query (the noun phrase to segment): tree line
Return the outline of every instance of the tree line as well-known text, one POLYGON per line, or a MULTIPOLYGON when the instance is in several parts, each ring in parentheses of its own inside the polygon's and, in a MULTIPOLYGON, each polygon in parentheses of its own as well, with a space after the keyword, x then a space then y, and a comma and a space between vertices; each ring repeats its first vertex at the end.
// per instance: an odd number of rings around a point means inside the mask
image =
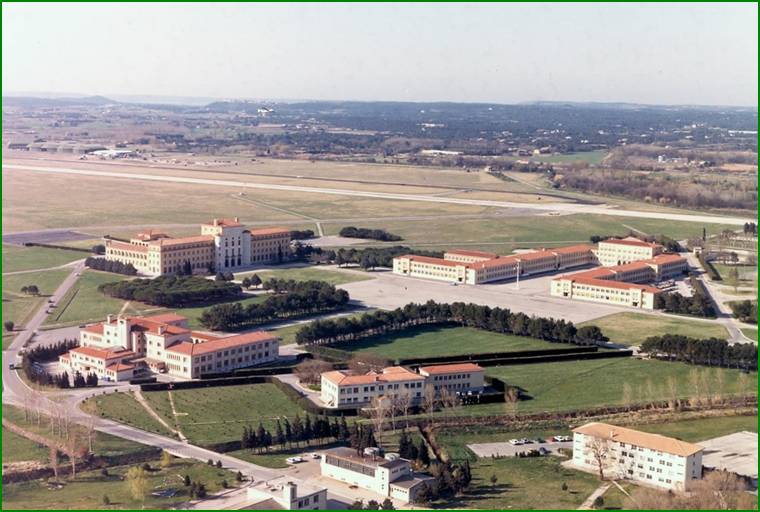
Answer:
POLYGON ((370 247, 361 249, 353 248, 342 248, 335 251, 301 244, 297 242, 293 246, 294 260, 305 261, 316 264, 326 264, 333 263, 341 266, 354 264, 365 270, 371 270, 377 267, 392 267, 392 261, 394 257, 406 254, 411 254, 423 256, 442 258, 444 252, 414 249, 404 246, 380 247, 382 248, 370 247))
POLYGON ((266 282, 276 294, 268 296, 263 303, 255 303, 244 305, 239 302, 215 305, 204 310, 200 317, 200 323, 211 330, 235 330, 289 317, 333 311, 344 308, 349 300, 348 292, 322 281, 289 281, 278 279, 274 279, 266 282))
POLYGON ((340 237, 370 239, 381 241, 398 241, 402 240, 402 237, 388 232, 382 229, 359 228, 352 226, 348 226, 342 228, 339 232, 340 237))
POLYGON ((196 303, 207 302, 214 302, 238 298, 241 293, 240 285, 229 282, 218 282, 195 276, 160 276, 153 279, 138 279, 108 283, 99 286, 98 290, 106 295, 124 300, 134 300, 154 305, 169 307, 180 307, 196 303))
POLYGON ((274 433, 264 427, 261 421, 256 429, 250 426, 243 427, 241 442, 241 448, 262 452, 269 452, 271 447, 277 447, 281 450, 295 446, 299 447, 303 444, 309 446, 314 442, 318 444, 323 444, 327 441, 334 440, 340 442, 349 442, 354 436, 359 443, 359 433, 355 425, 353 433, 349 428, 344 417, 334 418, 332 424, 326 416, 318 416, 314 418, 307 414, 303 421, 297 414, 292 423, 285 417, 282 422, 277 418, 274 428, 274 433))
POLYGON ((758 364, 758 353, 757 346, 752 343, 743 343, 729 344, 727 341, 715 338, 699 339, 673 334, 668 334, 660 336, 650 337, 645 340, 640 347, 642 352, 646 352, 655 357, 685 362, 691 364, 740 368, 748 370, 757 370, 758 364))
POLYGON ((114 261, 101 258, 89 257, 85 259, 85 266, 97 270, 120 274, 132 276, 137 275, 137 269, 130 263, 125 263, 118 261, 114 261))
MULTIPOLYGON (((42 363, 54 361, 61 355, 78 346, 77 339, 67 339, 48 345, 40 345, 27 350, 22 357, 21 370, 30 381, 40 385, 57 387, 64 389, 72 386, 69 374, 65 371, 60 374, 51 374, 42 367, 42 363)), ((86 375, 76 372, 73 380, 73 387, 77 388, 84 387, 96 387, 98 383, 98 375, 90 372, 86 375)))
POLYGON ((587 326, 578 328, 571 322, 542 317, 529 317, 522 313, 512 313, 509 309, 457 302, 449 304, 436 302, 431 300, 424 304, 411 303, 391 311, 381 310, 364 314, 359 317, 318 320, 305 325, 296 333, 296 342, 303 345, 314 344, 330 344, 348 342, 367 337, 392 332, 400 331, 421 325, 453 323, 460 325, 499 333, 533 337, 551 342, 584 345, 594 345, 608 340, 597 326, 587 326))
POLYGON ((290 230, 290 236, 291 240, 298 240, 309 239, 314 238, 315 234, 313 230, 307 229, 305 230, 290 230))

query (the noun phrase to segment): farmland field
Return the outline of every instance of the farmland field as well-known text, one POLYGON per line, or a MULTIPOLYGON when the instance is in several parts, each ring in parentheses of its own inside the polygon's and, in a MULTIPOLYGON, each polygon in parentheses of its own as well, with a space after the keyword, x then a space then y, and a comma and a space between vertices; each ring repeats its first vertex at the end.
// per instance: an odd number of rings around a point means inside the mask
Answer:
POLYGON ((724 327, 720 325, 684 319, 635 313, 619 313, 596 319, 580 325, 597 325, 611 342, 628 346, 639 345, 647 338, 651 336, 660 336, 666 334, 677 334, 697 338, 706 338, 713 337, 721 339, 727 339, 728 333, 724 327))
POLYGON ((351 352, 369 353, 392 360, 398 359, 496 352, 511 352, 527 350, 556 349, 565 346, 527 337, 507 335, 466 327, 431 327, 426 326, 395 333, 363 339, 358 341, 334 345, 336 348, 351 352))

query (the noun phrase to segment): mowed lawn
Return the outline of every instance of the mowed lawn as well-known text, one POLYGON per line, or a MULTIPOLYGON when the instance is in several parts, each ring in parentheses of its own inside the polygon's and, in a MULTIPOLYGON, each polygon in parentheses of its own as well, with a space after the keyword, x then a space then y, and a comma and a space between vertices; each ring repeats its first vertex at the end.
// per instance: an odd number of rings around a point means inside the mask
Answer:
MULTIPOLYGON (((125 280, 130 278, 121 275, 91 270, 85 270, 75 285, 71 288, 60 302, 58 306, 45 322, 45 326, 58 325, 74 325, 87 322, 101 321, 109 314, 116 314, 122 311, 125 301, 107 296, 98 291, 98 285, 125 280)), ((159 310, 155 307, 136 302, 131 302, 124 312, 128 314, 138 314, 148 310, 159 310)))
POLYGON ((323 281, 333 285, 337 285, 366 280, 373 279, 370 275, 362 275, 352 272, 314 267, 305 267, 301 268, 292 268, 272 270, 251 271, 235 274, 235 278, 238 280, 258 274, 262 281, 275 278, 280 279, 286 279, 298 281, 308 281, 310 280, 323 281))
POLYGON ((169 468, 161 469, 157 461, 151 461, 151 470, 147 472, 148 492, 145 501, 136 500, 131 494, 129 484, 123 479, 130 466, 123 466, 108 468, 108 476, 101 475, 100 470, 77 473, 77 477, 73 479, 66 479, 63 488, 51 490, 43 479, 3 485, 3 508, 36 510, 41 509, 82 509, 87 510, 104 509, 167 509, 176 508, 190 499, 189 488, 183 485, 183 476, 187 475, 194 481, 203 483, 209 493, 219 492, 225 479, 231 488, 236 485, 234 472, 195 461, 175 459, 169 468), (152 492, 171 489, 177 492, 172 498, 155 497, 152 492), (110 506, 103 506, 103 496, 108 496, 110 506))
MULTIPOLYGON (((486 368, 487 375, 497 377, 512 385, 520 387, 529 399, 518 401, 517 413, 534 413, 546 411, 568 411, 623 404, 624 384, 630 385, 630 403, 644 403, 657 399, 666 399, 671 396, 666 384, 671 377, 676 382, 676 395, 680 398, 690 398, 698 392, 703 396, 712 395, 757 394, 757 372, 745 374, 738 370, 700 367, 683 363, 629 358, 613 358, 598 360, 561 362, 493 367, 486 368), (695 390, 695 380, 702 391, 695 390)), ((467 407, 467 411, 476 414, 504 413, 505 404, 486 404, 467 407)))
POLYGON ((533 338, 500 334, 467 327, 434 327, 425 326, 405 331, 401 334, 395 333, 364 339, 354 342, 335 345, 335 348, 351 352, 369 353, 392 360, 396 359, 498 352, 513 352, 526 350, 555 349, 566 347, 566 345, 551 343, 533 338))
POLYGON ((2 244, 2 272, 5 273, 28 270, 45 269, 62 265, 77 260, 86 258, 89 254, 85 252, 60 249, 54 249, 42 247, 25 247, 6 244, 2 244))
POLYGON ((742 328, 741 331, 745 336, 752 340, 757 341, 758 341, 758 329, 744 328, 742 328))
POLYGON ((677 334, 697 338, 708 338, 713 337, 721 339, 728 339, 728 333, 724 326, 686 319, 635 313, 617 313, 580 324, 580 326, 587 325, 597 325, 608 338, 615 343, 628 346, 639 345, 648 337, 669 334, 677 334))
MULTIPOLYGON (((278 418, 282 419, 286 417, 291 421, 298 415, 304 420, 305 412, 271 383, 204 388, 172 391, 177 414, 176 420, 180 429, 194 444, 207 444, 241 439, 243 426, 257 427, 260 421, 267 428, 272 428, 278 418)), ((168 400, 168 391, 145 392, 144 395, 153 408, 171 425, 175 422, 168 400)))
POLYGON ((84 411, 136 427, 146 431, 173 437, 173 433, 168 430, 159 422, 147 412, 145 408, 137 401, 131 393, 117 392, 89 398, 82 403, 81 407, 84 411))
POLYGON ((658 423, 652 423, 636 425, 635 429, 677 438, 689 442, 697 442, 742 431, 758 432, 758 416, 726 416, 724 417, 704 418, 658 423))
POLYGON ((48 448, 2 427, 2 464, 25 461, 35 461, 44 463, 48 462, 49 452, 48 448))

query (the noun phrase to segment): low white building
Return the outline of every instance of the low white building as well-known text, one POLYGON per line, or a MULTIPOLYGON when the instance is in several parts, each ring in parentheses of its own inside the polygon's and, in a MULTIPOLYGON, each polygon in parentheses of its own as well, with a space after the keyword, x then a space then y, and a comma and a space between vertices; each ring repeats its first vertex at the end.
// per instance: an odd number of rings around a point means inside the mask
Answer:
POLYGON ((574 429, 572 465, 576 468, 598 474, 600 463, 606 477, 630 480, 665 490, 682 491, 689 490, 693 481, 702 478, 702 446, 659 435, 603 423, 593 422, 574 429))
POLYGON ((321 475, 330 478, 371 491, 383 497, 390 497, 408 503, 413 501, 422 486, 431 482, 433 477, 414 474, 411 468, 410 461, 400 458, 394 454, 388 454, 384 457, 378 455, 371 449, 365 454, 359 455, 353 448, 337 448, 324 453, 321 462, 321 475))
POLYGON ((419 374, 424 376, 427 380, 426 385, 433 386, 434 390, 439 393, 444 389, 451 393, 462 393, 482 391, 484 387, 485 369, 476 364, 472 363, 458 363, 456 364, 449 364, 425 366, 419 368, 419 374))
POLYGON ((327 510, 327 489, 283 477, 271 480, 256 482, 247 488, 247 496, 251 504, 245 507, 246 509, 259 510, 327 510))

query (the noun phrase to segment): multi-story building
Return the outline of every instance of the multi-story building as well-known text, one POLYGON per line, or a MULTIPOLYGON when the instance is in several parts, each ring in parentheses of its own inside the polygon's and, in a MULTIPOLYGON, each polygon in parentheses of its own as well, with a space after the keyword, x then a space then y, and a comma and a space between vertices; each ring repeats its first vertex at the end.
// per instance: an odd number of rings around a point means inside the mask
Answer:
POLYGON ((341 447, 325 452, 321 460, 321 475, 369 490, 379 495, 394 498, 407 503, 414 501, 421 487, 432 482, 432 477, 420 475, 415 475, 411 468, 410 461, 400 458, 394 454, 388 454, 384 457, 378 456, 374 449, 368 449, 366 454, 358 455, 355 449, 341 447))
POLYGON ((188 268, 194 273, 235 270, 253 265, 281 261, 288 253, 290 241, 290 231, 285 228, 267 228, 254 230, 244 227, 237 217, 232 219, 214 219, 209 223, 201 225, 201 235, 174 239, 161 232, 148 231, 139 233, 128 242, 105 238, 104 243, 106 248, 105 259, 131 264, 142 274, 153 275, 178 274, 188 268))
POLYGON ((552 279, 550 295, 594 302, 600 302, 646 309, 654 309, 654 298, 661 290, 643 283, 655 282, 680 275, 688 271, 688 262, 683 258, 674 254, 660 254, 650 259, 631 262, 619 265, 598 268, 573 274, 560 276, 552 279))
POLYGON ((439 392, 444 389, 452 393, 456 393, 482 391, 484 387, 485 370, 477 364, 471 363, 460 363, 456 364, 449 364, 425 366, 419 368, 419 374, 427 378, 426 386, 432 386, 435 391, 439 392))
POLYGON ((646 242, 631 236, 621 239, 613 238, 599 242, 596 252, 596 256, 600 264, 604 266, 614 266, 641 260, 651 259, 663 252, 663 246, 659 244, 655 243, 646 242))
POLYGON ((424 396, 427 387, 432 387, 437 393, 444 389, 454 393, 480 392, 484 387, 484 370, 480 366, 470 363, 428 366, 419 368, 419 374, 400 366, 386 368, 379 372, 371 372, 360 375, 353 375, 346 371, 337 370, 323 373, 321 377, 321 400, 328 408, 359 407, 370 405, 375 398, 408 396, 412 405, 418 405, 424 396))
POLYGON ((247 487, 247 496, 250 503, 246 508, 254 510, 327 510, 327 491, 325 487, 311 485, 305 482, 301 482, 283 476, 274 479, 260 480, 247 487))
POLYGON ((361 375, 353 375, 345 371, 338 370, 322 373, 321 378, 321 400, 327 407, 334 408, 349 406, 355 407, 371 404, 374 399, 384 397, 395 397, 407 395, 412 402, 420 400, 424 395, 425 377, 403 367, 398 366, 385 368, 379 373, 374 371, 361 375))
POLYGON ((453 250, 445 252, 443 258, 436 258, 413 255, 403 255, 393 259, 393 272, 401 275, 468 284, 478 284, 515 278, 519 275, 521 277, 590 265, 596 262, 592 245, 577 245, 553 249, 543 249, 505 256, 486 252, 463 250, 453 250))
POLYGON ((694 481, 702 477, 702 454, 703 450, 701 446, 656 434, 647 433, 613 425, 594 422, 574 429, 572 464, 579 469, 598 473, 601 466, 605 476, 618 479, 627 479, 663 489, 678 491, 688 491, 694 481))
POLYGON ((88 373, 95 372, 101 379, 118 381, 131 379, 135 372, 146 371, 166 372, 175 377, 190 379, 200 378, 204 374, 224 372, 239 368, 270 363, 278 359, 279 339, 268 333, 260 331, 225 337, 221 337, 206 333, 191 331, 187 326, 187 318, 170 313, 146 317, 109 315, 104 322, 85 327, 80 330, 80 346, 59 357, 60 365, 72 372, 88 373))

